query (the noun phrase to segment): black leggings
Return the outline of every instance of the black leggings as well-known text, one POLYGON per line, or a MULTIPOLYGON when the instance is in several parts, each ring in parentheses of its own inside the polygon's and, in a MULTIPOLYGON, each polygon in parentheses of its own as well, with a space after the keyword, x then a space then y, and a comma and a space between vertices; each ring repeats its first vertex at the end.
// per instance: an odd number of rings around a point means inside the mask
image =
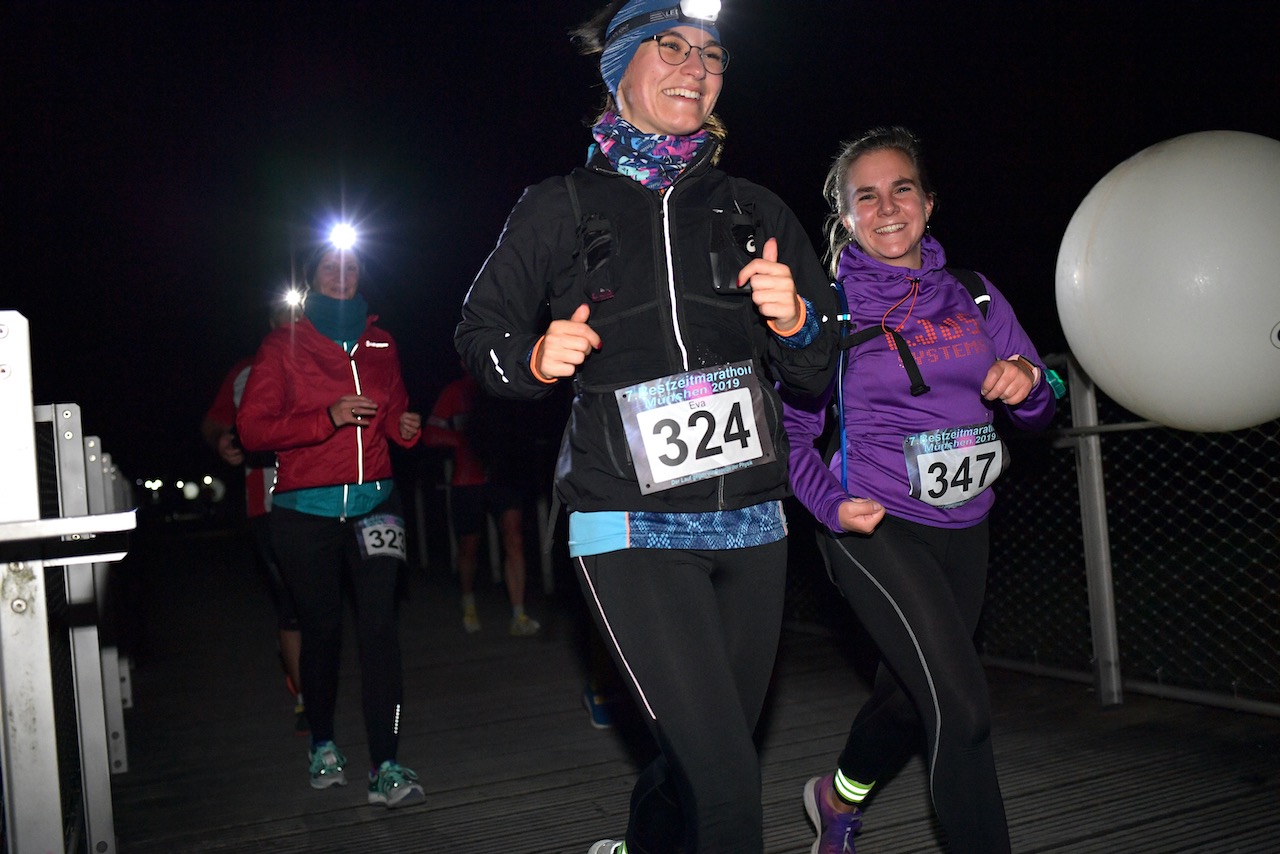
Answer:
POLYGON ((871 696, 855 718, 838 765, 844 775, 866 785, 897 771, 923 742, 929 774, 932 801, 952 851, 997 854, 1010 851, 1007 823, 990 740, 991 715, 986 678, 973 641, 984 598, 988 557, 988 522, 962 529, 941 529, 886 516, 874 534, 820 538, 836 583, 879 649, 881 658, 871 696))
POLYGON ((259 566, 264 574, 277 620, 277 628, 282 631, 298 631, 298 618, 292 596, 285 583, 272 545, 271 522, 269 513, 248 518, 259 566))
POLYGON ((632 549, 576 559, 579 580, 597 625, 662 754, 642 771, 633 791, 626 840, 629 854, 666 854, 681 846, 689 854, 759 854, 763 851, 763 815, 758 753, 753 738, 770 680, 780 632, 786 573, 786 540, 752 548, 717 550, 666 550, 632 549))
MULTIPOLYGON (((397 616, 397 583, 402 560, 384 555, 363 559, 357 539, 356 524, 362 517, 340 519, 310 515, 277 506, 270 513, 274 548, 297 609, 301 637, 300 670, 306 697, 306 711, 314 742, 333 740, 343 621, 343 580, 345 575, 353 592, 358 639, 363 713, 372 767, 397 756, 399 715, 403 692, 402 671, 397 616)), ((373 512, 400 515, 398 496, 394 495, 373 512)))

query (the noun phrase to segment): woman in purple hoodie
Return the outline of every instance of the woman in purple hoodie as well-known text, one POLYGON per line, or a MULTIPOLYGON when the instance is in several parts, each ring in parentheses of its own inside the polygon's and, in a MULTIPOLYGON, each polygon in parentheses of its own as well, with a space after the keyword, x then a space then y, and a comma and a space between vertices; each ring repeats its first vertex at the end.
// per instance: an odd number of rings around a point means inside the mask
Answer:
POLYGON ((927 229, 935 204, 914 136, 903 127, 877 128, 845 147, 830 169, 824 191, 834 206, 828 229, 831 268, 848 303, 844 364, 827 399, 787 398, 784 420, 791 439, 790 474, 796 495, 830 534, 819 538, 834 579, 882 655, 871 696, 858 713, 834 772, 808 780, 804 792, 805 807, 819 834, 811 852, 852 852, 862 804, 878 781, 896 770, 924 743, 932 801, 951 851, 997 854, 1011 850, 991 744, 989 695, 973 639, 982 606, 988 559, 988 513, 994 500, 991 485, 1009 461, 993 423, 998 408, 1020 429, 1042 429, 1054 415, 1055 398, 1038 353, 1000 291, 982 278, 990 303, 985 313, 961 279, 974 275, 948 271, 943 248, 927 229), (831 446, 839 446, 828 463, 814 443, 822 432, 830 393, 838 396, 841 418, 831 446))

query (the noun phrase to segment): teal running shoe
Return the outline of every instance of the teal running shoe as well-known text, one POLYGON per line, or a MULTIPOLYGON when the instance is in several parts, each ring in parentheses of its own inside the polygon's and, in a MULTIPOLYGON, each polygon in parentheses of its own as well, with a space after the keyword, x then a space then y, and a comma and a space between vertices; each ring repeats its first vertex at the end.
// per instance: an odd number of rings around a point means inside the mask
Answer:
POLYGON ((395 808, 421 803, 425 800, 424 790, 418 782, 418 775, 410 769, 400 765, 391 759, 381 764, 375 776, 371 777, 368 788, 368 803, 395 808))
POLYGON ((317 744, 310 753, 310 783, 311 787, 318 790, 328 788, 335 785, 342 786, 347 785, 344 770, 346 759, 331 740, 317 744))

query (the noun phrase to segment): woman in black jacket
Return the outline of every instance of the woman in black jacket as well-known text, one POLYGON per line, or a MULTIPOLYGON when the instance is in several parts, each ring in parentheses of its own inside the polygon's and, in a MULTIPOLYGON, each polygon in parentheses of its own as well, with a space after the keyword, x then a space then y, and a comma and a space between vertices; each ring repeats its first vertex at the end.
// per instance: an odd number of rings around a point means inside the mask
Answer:
POLYGON ((763 849, 760 774, 753 734, 769 681, 781 625, 786 559, 787 444, 775 383, 800 394, 818 394, 831 380, 835 345, 829 285, 808 238, 790 210, 771 191, 718 170, 724 127, 713 112, 729 59, 714 19, 687 0, 618 0, 576 31, 586 54, 598 54, 608 95, 587 165, 527 189, 466 298, 455 344, 484 389, 502 397, 537 398, 570 379, 576 392, 556 471, 556 495, 569 509, 570 554, 596 624, 662 752, 635 784, 625 841, 601 840, 591 854, 673 851, 757 854, 763 849))

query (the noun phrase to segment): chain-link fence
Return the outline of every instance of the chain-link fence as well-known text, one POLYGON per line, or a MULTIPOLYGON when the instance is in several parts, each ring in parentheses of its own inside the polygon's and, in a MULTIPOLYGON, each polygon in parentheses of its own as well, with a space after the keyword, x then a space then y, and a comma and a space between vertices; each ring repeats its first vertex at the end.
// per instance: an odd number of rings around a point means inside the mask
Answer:
MULTIPOLYGON (((1128 430, 1140 419, 1099 393, 1097 430, 1073 430, 1071 410, 1064 399, 1051 429, 1037 435, 1002 430, 1012 452, 1012 467, 996 486, 988 594, 977 643, 989 662, 1069 678, 1094 679, 1094 653, 1077 447, 1082 435, 1099 436, 1103 466, 1119 671, 1127 688, 1280 716, 1280 421, 1229 433, 1192 433, 1154 426, 1128 430)), ((805 535, 794 539, 788 613, 791 621, 823 624, 832 617, 829 601, 836 595, 805 535)), ((853 618, 847 607, 838 611, 841 621, 853 618)))

